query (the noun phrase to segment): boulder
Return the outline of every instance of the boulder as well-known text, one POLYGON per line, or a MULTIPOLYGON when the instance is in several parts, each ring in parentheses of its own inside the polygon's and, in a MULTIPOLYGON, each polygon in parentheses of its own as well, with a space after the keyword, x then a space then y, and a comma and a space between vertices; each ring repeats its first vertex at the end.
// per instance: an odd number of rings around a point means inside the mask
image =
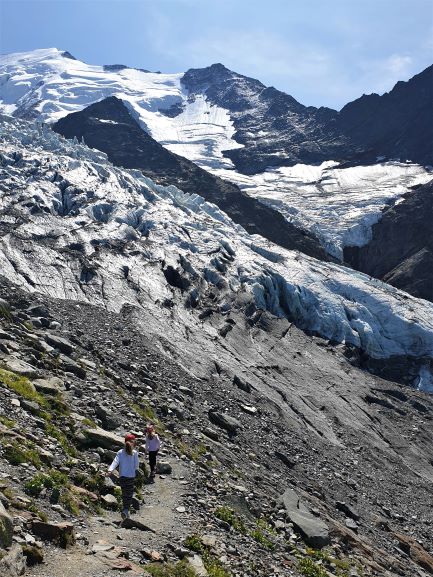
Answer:
POLYGON ((216 431, 213 429, 209 427, 207 427, 202 430, 202 431, 207 437, 215 441, 218 441, 219 439, 220 434, 216 431))
POLYGON ((47 379, 37 379, 33 380, 33 384, 36 390, 44 394, 55 396, 64 389, 63 381, 56 377, 52 377, 47 379))
POLYGON ((99 427, 95 428, 89 428, 84 430, 83 432, 85 436, 87 444, 94 447, 101 447, 105 449, 112 449, 115 447, 122 448, 124 445, 124 439, 114 434, 99 427))
POLYGON ((352 520, 357 521, 361 518, 360 517, 359 513, 352 507, 344 502, 337 501, 336 504, 336 508, 341 511, 349 518, 354 519, 352 520))
POLYGON ((95 408, 96 415, 100 418, 105 428, 110 431, 115 429, 120 426, 121 420, 111 411, 106 406, 102 405, 97 405, 95 408))
POLYGON ((305 542, 312 547, 317 548, 321 548, 329 544, 330 540, 328 526, 319 518, 312 514, 293 489, 287 489, 279 500, 279 507, 284 508, 290 520, 300 533, 305 542))
POLYGON ((46 342, 50 345, 66 355, 71 355, 73 352, 75 347, 70 342, 63 338, 58 336, 47 333, 45 337, 46 342))
POLYGON ((62 369, 66 372, 72 373, 81 379, 85 379, 87 374, 85 369, 80 365, 71 359, 67 356, 60 354, 59 357, 61 364, 62 369))
POLYGON ((61 547, 66 548, 74 544, 76 539, 75 536, 74 525, 66 522, 56 524, 44 522, 37 520, 33 520, 32 525, 32 532, 43 540, 52 542, 61 547))
POLYGON ((0 563, 0 575, 7 577, 17 577, 22 575, 25 573, 26 565, 26 560, 23 554, 23 550, 21 546, 17 544, 15 544, 4 557, 1 558, 0 563))
POLYGON ((13 523, 12 519, 4 507, 2 502, 0 500, 0 548, 6 548, 10 547, 12 543, 13 531, 13 523))
POLYGON ((208 414, 211 422, 216 425, 232 434, 236 433, 238 429, 242 428, 240 421, 235 418, 220 412, 216 411, 210 410, 208 414))
POLYGON ((3 361, 6 369, 12 372, 26 377, 33 378, 38 376, 38 371, 35 367, 24 361, 13 356, 11 356, 3 361))
POLYGON ((26 559, 27 566, 31 566, 42 563, 44 558, 43 550, 39 547, 38 547, 33 544, 24 544, 22 547, 24 556, 26 559))
POLYGON ((187 560, 189 565, 198 577, 207 577, 208 573, 205 567, 202 558, 198 555, 196 554, 192 557, 188 557, 187 560))
POLYGON ((172 473, 172 467, 170 463, 163 461, 159 461, 157 464, 157 473, 160 474, 168 475, 172 473))
POLYGON ((27 313, 31 316, 40 317, 49 317, 50 315, 47 306, 43 305, 32 305, 27 309, 27 313))
POLYGON ((118 504, 117 500, 115 496, 111 494, 106 494, 108 495, 101 496, 101 500, 104 506, 108 508, 116 510, 118 508, 118 504))

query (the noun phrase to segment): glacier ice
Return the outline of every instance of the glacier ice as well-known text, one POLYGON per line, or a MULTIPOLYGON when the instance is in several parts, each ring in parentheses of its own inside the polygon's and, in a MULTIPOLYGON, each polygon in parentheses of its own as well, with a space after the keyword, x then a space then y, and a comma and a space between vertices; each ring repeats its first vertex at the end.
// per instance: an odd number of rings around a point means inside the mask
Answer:
MULTIPOLYGON (((45 126, 2 115, 0 142, 0 210, 3 223, 16 217, 14 230, 4 232, 0 240, 0 268, 2 274, 29 291, 40 291, 60 298, 91 302, 117 312, 127 303, 140 305, 140 291, 145 292, 155 303, 172 295, 161 271, 167 265, 177 268, 191 279, 191 299, 197 300, 203 286, 213 285, 224 293, 245 293, 250 295, 258 308, 289 319, 302 328, 337 342, 356 346, 373 358, 382 359, 403 355, 419 358, 427 368, 433 355, 433 304, 413 297, 382 282, 337 264, 321 262, 294 251, 287 251, 256 235, 251 236, 218 208, 196 195, 185 194, 174 186, 165 187, 156 184, 136 170, 123 170, 112 166, 104 155, 81 144, 63 139, 45 126), (68 249, 80 245, 80 258, 68 249)), ((419 383, 430 383, 424 371, 419 383)))

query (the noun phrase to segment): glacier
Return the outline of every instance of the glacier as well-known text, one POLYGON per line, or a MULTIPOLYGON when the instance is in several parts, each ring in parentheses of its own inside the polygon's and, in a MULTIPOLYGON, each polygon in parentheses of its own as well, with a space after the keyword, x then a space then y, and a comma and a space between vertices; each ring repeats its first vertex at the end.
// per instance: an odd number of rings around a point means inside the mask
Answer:
POLYGON ((238 296, 244 295, 253 302, 256 308, 290 320, 303 329, 335 342, 356 347, 372 358, 381 359, 403 356, 418 359, 420 374, 413 383, 427 389, 431 388, 431 360, 433 356, 433 304, 413 297, 382 282, 340 265, 315 260, 298 252, 285 250, 258 236, 250 235, 219 209, 199 196, 186 194, 174 186, 164 187, 143 176, 140 171, 119 169, 109 163, 105 154, 59 136, 46 125, 0 115, 0 273, 29 292, 37 291, 59 298, 91 303, 118 312, 126 305, 142 306, 142 295, 155 304, 172 297, 172 287, 167 282, 167 270, 175 271, 182 282, 179 286, 185 303, 198 302, 205 292, 211 290, 218 294, 218 305, 222 311, 230 309, 238 296))
POLYGON ((236 133, 229 111, 206 100, 206 93, 190 95, 182 84, 183 73, 169 74, 153 73, 126 67, 118 69, 100 66, 92 66, 68 57, 60 50, 53 48, 0 56, 0 108, 4 113, 33 118, 51 123, 70 113, 109 96, 116 96, 124 101, 144 130, 169 150, 187 158, 212 173, 236 184, 248 194, 278 210, 289 221, 317 237, 328 253, 342 262, 344 246, 364 246, 371 238, 371 227, 379 221, 384 207, 397 202, 414 187, 432 180, 431 169, 414 164, 389 161, 369 166, 341 167, 332 159, 318 166, 300 165, 289 167, 269 168, 264 172, 251 176, 238 172, 230 159, 224 156, 224 151, 243 147, 236 140, 236 133), (176 114, 169 113, 173 106, 178 108, 176 114))

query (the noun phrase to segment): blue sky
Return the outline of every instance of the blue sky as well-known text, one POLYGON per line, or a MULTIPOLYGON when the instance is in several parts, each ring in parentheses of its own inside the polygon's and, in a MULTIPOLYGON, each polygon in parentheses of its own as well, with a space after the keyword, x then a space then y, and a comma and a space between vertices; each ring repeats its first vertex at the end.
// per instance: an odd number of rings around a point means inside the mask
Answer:
POLYGON ((303 104, 338 108, 364 93, 389 91, 398 80, 406 80, 433 63, 433 0, 139 0, 0 0, 0 52, 4 53, 52 47, 68 50, 77 58, 91 64, 120 63, 147 69, 175 72, 219 62, 240 73, 257 78, 267 85, 272 85, 291 94, 303 104))

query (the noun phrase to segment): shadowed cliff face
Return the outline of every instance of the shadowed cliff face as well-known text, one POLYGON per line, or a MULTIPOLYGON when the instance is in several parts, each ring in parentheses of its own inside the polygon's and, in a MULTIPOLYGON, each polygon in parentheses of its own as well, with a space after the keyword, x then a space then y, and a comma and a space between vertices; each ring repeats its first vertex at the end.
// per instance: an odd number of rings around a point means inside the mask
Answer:
POLYGON ((433 241, 432 234, 433 212, 433 181, 407 194, 402 202, 384 211, 381 221, 373 226, 373 236, 370 243, 362 247, 346 247, 344 253, 345 261, 355 268, 404 290, 415 296, 433 301, 433 241))
POLYGON ((410 160, 422 164, 433 164, 433 123, 431 119, 433 107, 433 65, 406 82, 398 82, 390 92, 380 96, 376 94, 366 95, 348 104, 343 108, 335 119, 336 130, 341 132, 350 138, 351 142, 363 150, 362 156, 364 160, 375 161, 378 154, 391 158, 395 157, 404 160, 410 160))
POLYGON ((173 184, 182 190, 191 194, 198 194, 218 206, 251 234, 258 234, 285 248, 299 250, 311 256, 325 260, 330 260, 319 242, 310 234, 300 230, 285 220, 283 216, 275 210, 246 195, 235 185, 210 174, 190 161, 167 150, 141 129, 122 102, 115 97, 110 97, 79 112, 71 114, 57 122, 52 129, 68 138, 83 138, 88 146, 105 152, 111 162, 117 166, 140 169, 145 175, 164 185, 173 184))

